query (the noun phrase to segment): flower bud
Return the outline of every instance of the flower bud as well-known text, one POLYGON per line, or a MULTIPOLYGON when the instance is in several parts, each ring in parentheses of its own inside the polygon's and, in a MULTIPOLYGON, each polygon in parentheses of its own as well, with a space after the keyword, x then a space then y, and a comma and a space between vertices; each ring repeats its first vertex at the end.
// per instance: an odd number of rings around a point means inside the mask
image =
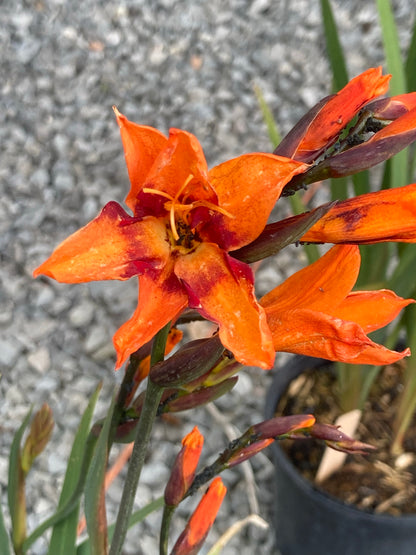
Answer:
POLYGON ((201 547, 213 524, 222 502, 227 490, 223 484, 221 478, 216 477, 201 500, 188 522, 185 529, 179 537, 170 555, 196 555, 201 547))
POLYGON ((209 338, 199 339, 186 344, 176 353, 169 358, 154 365, 150 372, 150 379, 155 383, 163 387, 177 387, 199 377, 207 372, 215 363, 219 358, 224 350, 218 335, 209 338))
POLYGON ((192 431, 183 438, 182 443, 182 448, 175 460, 168 483, 167 483, 164 496, 166 505, 170 506, 174 506, 178 505, 185 495, 193 481, 203 445, 204 438, 195 425, 192 431))

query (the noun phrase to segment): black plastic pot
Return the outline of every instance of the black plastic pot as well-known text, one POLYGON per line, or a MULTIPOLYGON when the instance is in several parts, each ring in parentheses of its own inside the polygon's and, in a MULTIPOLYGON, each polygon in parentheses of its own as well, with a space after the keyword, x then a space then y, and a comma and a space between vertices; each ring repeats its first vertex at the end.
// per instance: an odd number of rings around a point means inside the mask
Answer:
MULTIPOLYGON (((274 525, 276 536, 276 543, 282 555, 416 555, 416 515, 406 515, 397 517, 366 512, 344 503, 320 490, 304 478, 299 473, 276 442, 271 445, 275 467, 275 504, 274 525)), ((297 356, 277 371, 266 399, 266 418, 270 418, 274 415, 276 404, 293 379, 306 370, 329 364, 326 360, 297 356)))

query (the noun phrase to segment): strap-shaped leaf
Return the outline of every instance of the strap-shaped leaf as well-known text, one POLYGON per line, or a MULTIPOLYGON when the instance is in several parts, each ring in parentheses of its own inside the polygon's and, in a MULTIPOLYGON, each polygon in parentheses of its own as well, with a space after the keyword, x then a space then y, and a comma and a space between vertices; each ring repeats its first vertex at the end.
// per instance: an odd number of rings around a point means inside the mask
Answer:
POLYGON ((33 408, 31 407, 18 430, 17 431, 14 436, 10 452, 9 461, 8 484, 8 502, 10 515, 12 523, 12 534, 14 546, 18 542, 22 541, 24 539, 17 537, 22 533, 20 529, 22 524, 23 523, 19 522, 22 517, 21 506, 22 499, 20 497, 21 489, 24 487, 21 483, 22 476, 20 458, 21 441, 24 433, 28 425, 32 412, 33 408))
POLYGON ((90 540, 91 555, 101 555, 107 552, 108 539, 107 536, 107 526, 105 514, 105 490, 104 486, 105 476, 108 458, 108 440, 115 402, 115 398, 113 398, 111 405, 101 430, 88 472, 85 490, 85 513, 88 532, 90 540))
MULTIPOLYGON (((101 388, 101 383, 93 394, 83 415, 73 442, 66 473, 59 500, 58 509, 63 507, 69 501, 79 482, 82 475, 84 456, 86 446, 92 417, 94 410, 101 388)), ((79 504, 79 500, 72 511, 65 519, 60 522, 56 523, 53 530, 48 553, 50 555, 71 555, 76 553, 76 544, 79 504)))

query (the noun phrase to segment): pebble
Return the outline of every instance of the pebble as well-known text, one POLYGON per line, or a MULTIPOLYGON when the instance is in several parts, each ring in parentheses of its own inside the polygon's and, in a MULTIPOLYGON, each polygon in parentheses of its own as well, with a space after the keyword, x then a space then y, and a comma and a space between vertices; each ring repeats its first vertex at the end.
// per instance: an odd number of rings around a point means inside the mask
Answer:
POLYGON ((38 373, 44 374, 50 369, 51 363, 49 352, 46 347, 41 347, 28 355, 27 359, 31 367, 35 369, 38 373))
POLYGON ((87 327, 92 321, 94 317, 95 305, 90 302, 84 301, 79 305, 74 307, 69 313, 69 320, 71 324, 75 327, 87 327))

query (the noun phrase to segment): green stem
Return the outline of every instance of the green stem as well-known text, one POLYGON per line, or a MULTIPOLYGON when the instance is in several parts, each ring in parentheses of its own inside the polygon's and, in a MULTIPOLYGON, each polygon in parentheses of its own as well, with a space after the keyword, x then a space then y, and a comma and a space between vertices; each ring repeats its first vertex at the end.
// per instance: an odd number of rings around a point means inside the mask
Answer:
MULTIPOLYGON (((144 403, 139 422, 136 431, 135 440, 120 504, 112 542, 109 555, 119 555, 122 549, 128 528, 128 522, 132 511, 134 499, 145 458, 152 428, 163 391, 163 388, 155 384, 149 379, 144 403)), ((167 337, 170 327, 170 322, 155 336, 152 350, 151 361, 151 366, 162 359, 163 361, 167 337)))
POLYGON ((169 506, 165 505, 164 508, 161 529, 160 535, 159 550, 160 555, 167 555, 168 545, 168 534, 171 520, 174 513, 176 507, 169 506))

